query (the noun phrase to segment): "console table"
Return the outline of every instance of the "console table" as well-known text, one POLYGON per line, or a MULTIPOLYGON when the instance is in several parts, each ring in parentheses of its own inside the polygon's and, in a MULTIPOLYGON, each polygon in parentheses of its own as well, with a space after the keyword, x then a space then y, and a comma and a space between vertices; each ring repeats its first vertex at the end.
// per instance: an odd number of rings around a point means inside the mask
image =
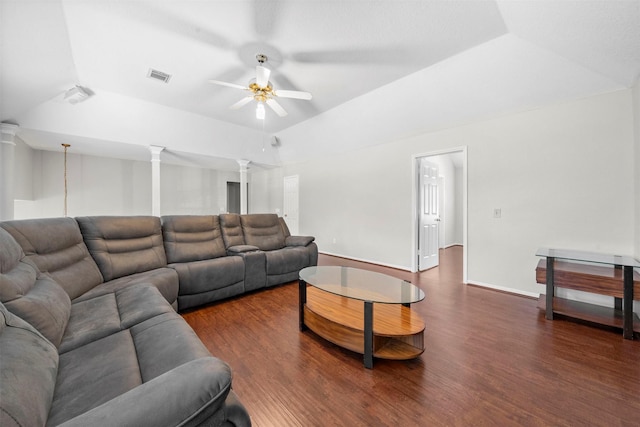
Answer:
MULTIPOLYGON (((640 262, 631 257, 561 249, 540 248, 536 253, 537 256, 546 258, 546 264, 541 260, 536 270, 537 282, 546 284, 546 294, 540 295, 540 306, 544 308, 546 319, 552 320, 555 313, 600 324, 622 328, 624 339, 633 339, 635 330, 640 333, 640 321, 633 311, 634 287, 637 286, 640 291, 640 284, 634 280, 634 268, 640 267, 640 262), (613 309, 555 297, 555 287, 566 288, 604 295, 613 296, 615 301, 613 309)), ((640 299, 640 292, 635 293, 635 299, 640 299)))

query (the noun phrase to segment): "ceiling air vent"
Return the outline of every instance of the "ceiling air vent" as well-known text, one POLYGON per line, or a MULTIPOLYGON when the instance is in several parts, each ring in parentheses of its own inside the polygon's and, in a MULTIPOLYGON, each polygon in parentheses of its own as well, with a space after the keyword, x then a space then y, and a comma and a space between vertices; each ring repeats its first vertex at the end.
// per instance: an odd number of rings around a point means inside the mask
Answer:
POLYGON ((171 77, 171 75, 157 70, 151 69, 149 69, 149 71, 147 75, 148 78, 155 79, 161 81, 165 83, 168 83, 171 77))

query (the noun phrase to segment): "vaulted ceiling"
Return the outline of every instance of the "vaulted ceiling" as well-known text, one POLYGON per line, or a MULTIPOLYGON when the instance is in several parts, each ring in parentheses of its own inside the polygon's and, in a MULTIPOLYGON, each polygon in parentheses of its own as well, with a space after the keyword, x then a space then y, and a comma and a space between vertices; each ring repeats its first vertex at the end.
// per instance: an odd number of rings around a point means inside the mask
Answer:
POLYGON ((139 0, 0 0, 0 120, 19 123, 21 138, 33 148, 59 150, 61 141, 73 144, 74 152, 135 159, 149 159, 148 145, 166 146, 166 160, 211 167, 215 159, 249 158, 257 164, 272 165, 321 154, 322 147, 334 152, 349 148, 352 140, 301 138, 301 131, 314 133, 314 129, 339 135, 344 120, 363 123, 368 129, 353 148, 423 130, 627 88, 635 84, 640 73, 640 0, 554 1, 306 0, 251 1, 139 0), (265 122, 256 119, 252 103, 234 111, 228 107, 247 94, 241 90, 209 84, 209 78, 244 85, 255 75, 256 54, 267 54, 272 84, 278 89, 311 91, 312 101, 279 99, 289 114, 281 118, 268 109, 265 122), (64 92, 78 84, 95 94, 82 104, 70 105, 62 100, 64 92), (147 78, 150 68, 170 74, 169 84, 147 78), (271 146, 271 135, 281 135, 282 145, 271 146))

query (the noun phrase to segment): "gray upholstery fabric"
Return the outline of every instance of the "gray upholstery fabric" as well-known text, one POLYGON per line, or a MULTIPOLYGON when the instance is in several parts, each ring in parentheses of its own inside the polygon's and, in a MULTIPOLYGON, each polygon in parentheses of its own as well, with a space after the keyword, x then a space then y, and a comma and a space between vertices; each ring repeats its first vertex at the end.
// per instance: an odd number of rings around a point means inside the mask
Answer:
POLYGON ((3 251, 3 255, 0 259, 0 301, 4 303, 6 308, 33 326, 57 347, 60 342, 69 318, 70 310, 70 298, 61 287, 49 277, 42 276, 32 264, 26 262, 21 248, 11 235, 3 229, 0 229, 0 247, 3 251))
POLYGON ((236 214, 220 214, 219 217, 223 238, 226 248, 235 246, 246 245, 241 223, 240 220, 240 215, 236 214))
POLYGON ((167 301, 175 307, 178 295, 179 282, 177 272, 173 269, 166 267, 140 273, 133 274, 106 282, 87 292, 73 301, 81 301, 112 292, 121 289, 138 284, 149 284, 157 288, 167 301))
POLYGON ((180 286, 178 301, 178 306, 180 310, 214 301, 221 292, 213 292, 221 289, 236 285, 225 293, 225 298, 244 293, 245 264, 242 257, 238 256, 225 256, 227 257, 182 263, 170 264, 178 273, 180 286))
POLYGON ((307 247, 307 249, 309 253, 309 266, 317 266, 318 262, 318 248, 315 242, 311 242, 307 247))
POLYGON ((68 294, 71 300, 102 283, 103 279, 99 269, 89 253, 84 243, 82 235, 75 220, 71 218, 46 218, 42 219, 8 221, 0 223, 0 226, 10 233, 22 248, 28 260, 34 263, 41 272, 52 277, 68 294))
POLYGON ((72 303, 71 314, 68 325, 59 348, 59 353, 62 354, 125 329, 129 328, 136 324, 155 316, 173 311, 156 288, 146 285, 135 285, 90 299, 72 303))
POLYGON ((166 254, 168 263, 174 263, 196 261, 216 258, 225 256, 226 252, 218 216, 162 216, 162 229, 166 254))
POLYGON ((71 306, 69 297, 63 289, 54 281, 50 277, 40 276, 28 293, 20 298, 5 302, 6 308, 33 326, 46 338, 57 347, 60 345, 61 340, 69 319, 71 306))
POLYGON ((300 270, 305 267, 309 266, 309 255, 307 249, 303 247, 287 247, 282 249, 265 252, 267 269, 267 276, 281 274, 300 270))
POLYGON ((289 236, 285 238, 285 242, 286 246, 307 246, 316 239, 312 236, 289 236))
POLYGON ((251 251, 240 254, 244 260, 245 268, 244 288, 246 292, 258 289, 263 288, 267 285, 267 278, 266 257, 265 252, 259 251, 251 251))
POLYGON ((251 422, 245 410, 231 391, 231 374, 228 366, 218 359, 209 356, 190 361, 143 384, 63 424, 62 427, 85 427, 90 426, 113 427, 166 427, 216 426, 222 426, 227 417, 237 426, 250 426, 251 422), (225 404, 225 397, 229 400, 229 409, 225 404))
POLYGON ((132 336, 129 330, 124 330, 80 347, 72 351, 60 355, 58 374, 53 401, 47 424, 54 426, 79 415, 112 399, 134 388, 142 383, 135 347, 132 336))
POLYGON ((283 230, 277 215, 275 214, 251 214, 249 215, 241 215, 240 218, 246 244, 255 246, 264 251, 269 251, 279 249, 285 247, 285 238, 283 230))
POLYGON ((280 224, 283 231, 285 238, 286 238, 292 235, 291 234, 287 224, 283 217, 278 217, 278 220, 280 224))
POLYGON ((224 419, 226 420, 228 425, 235 426, 251 426, 251 421, 247 411, 233 391, 232 389, 229 393, 225 402, 225 407, 224 409, 225 415, 224 419))
POLYGON ((81 230, 86 245, 96 262, 105 281, 108 281, 131 274, 143 272, 166 266, 167 264, 162 237, 160 221, 159 217, 133 216, 96 216, 92 217, 80 217, 76 218, 81 230))
POLYGON ((218 289, 210 290, 198 294, 184 295, 180 295, 178 298, 178 309, 182 311, 186 309, 203 305, 211 302, 218 301, 235 296, 243 294, 245 292, 244 281, 218 289))
POLYGON ((58 365, 58 354, 53 344, 48 341, 29 324, 11 313, 0 302, 0 425, 4 427, 21 426, 41 426, 45 425, 52 400, 58 365))
MULTIPOLYGON (((48 425, 56 425, 87 412, 114 399, 121 399, 123 395, 141 385, 196 359, 210 358, 210 354, 192 330, 178 314, 172 311, 151 317, 128 328, 93 341, 60 355, 59 372, 53 402, 49 416, 48 425)), ((166 406, 183 405, 184 395, 175 396, 167 395, 165 389, 162 394, 165 400, 155 401, 146 396, 132 403, 139 405, 149 405, 146 416, 153 417, 152 412, 166 406)), ((230 387, 231 378, 228 366, 222 362, 216 362, 218 373, 224 380, 226 387, 230 387)), ((173 377, 175 381, 183 384, 184 393, 198 393, 190 384, 185 384, 185 378, 173 377)), ((192 375, 199 376, 202 372, 196 371, 192 375)), ((161 388, 169 386, 161 382, 161 388)), ((196 400, 201 402, 204 396, 196 400)))
POLYGON ((249 245, 236 245, 234 246, 230 246, 227 250, 228 254, 233 255, 239 254, 247 252, 259 251, 260 250, 257 246, 249 245))

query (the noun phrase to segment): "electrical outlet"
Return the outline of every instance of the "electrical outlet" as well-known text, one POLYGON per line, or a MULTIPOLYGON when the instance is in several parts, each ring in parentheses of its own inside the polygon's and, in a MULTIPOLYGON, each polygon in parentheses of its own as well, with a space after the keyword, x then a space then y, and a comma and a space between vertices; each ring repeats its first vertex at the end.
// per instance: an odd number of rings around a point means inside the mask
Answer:
POLYGON ((501 218, 501 208, 494 208, 493 213, 493 218, 501 218))
POLYGON ((333 244, 336 244, 337 242, 337 240, 334 236, 333 240, 333 244))

